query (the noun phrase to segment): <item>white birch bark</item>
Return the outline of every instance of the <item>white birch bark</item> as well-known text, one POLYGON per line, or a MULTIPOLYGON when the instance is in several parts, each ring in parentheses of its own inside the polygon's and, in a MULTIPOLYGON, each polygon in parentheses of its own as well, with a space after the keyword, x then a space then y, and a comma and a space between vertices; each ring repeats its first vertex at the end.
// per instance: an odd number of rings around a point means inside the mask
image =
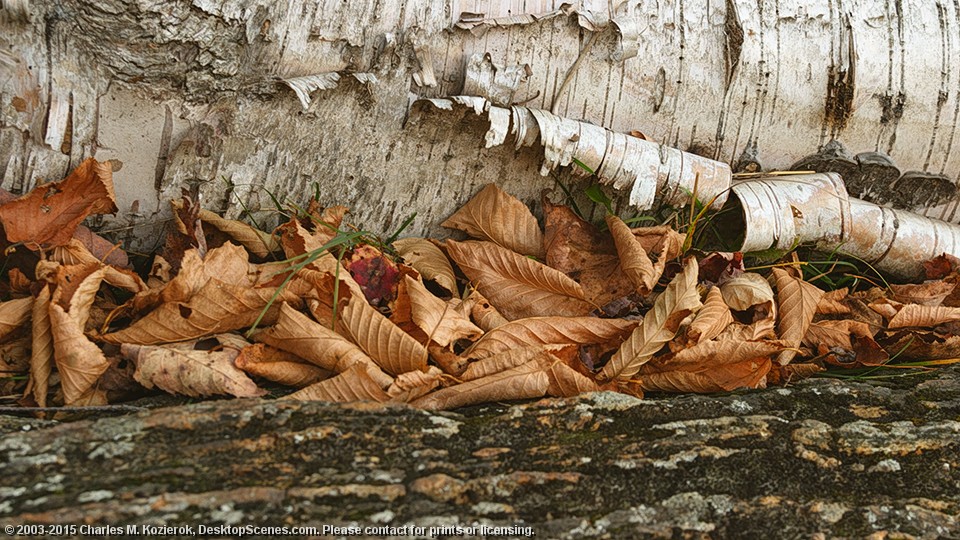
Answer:
POLYGON ((188 182, 202 182, 207 206, 235 217, 246 209, 269 211, 268 192, 300 202, 317 188, 324 203, 351 205, 356 222, 380 229, 394 228, 414 210, 419 215, 410 232, 437 232, 435 225, 484 184, 493 181, 531 203, 555 181, 539 176, 542 149, 484 148, 487 120, 466 112, 408 111, 413 99, 462 94, 467 72, 480 78, 465 85, 472 93, 494 84, 496 100, 512 94, 512 101, 618 131, 639 130, 650 138, 733 165, 756 161, 766 168, 785 168, 837 138, 852 152, 889 153, 900 170, 928 171, 909 194, 889 178, 852 192, 955 221, 960 220, 956 183, 960 168, 954 147, 960 111, 960 6, 911 0, 730 0, 660 2, 628 0, 611 13, 606 2, 415 0, 316 1, 220 0, 4 0, 0 27, 0 186, 21 193, 42 180, 57 179, 87 156, 123 162, 115 177, 121 213, 110 226, 122 239, 145 238, 164 213, 163 202, 188 182), (283 78, 322 76, 341 74, 335 88, 313 90, 307 110, 283 78), (470 60, 479 54, 505 69, 498 77, 488 65, 470 60))

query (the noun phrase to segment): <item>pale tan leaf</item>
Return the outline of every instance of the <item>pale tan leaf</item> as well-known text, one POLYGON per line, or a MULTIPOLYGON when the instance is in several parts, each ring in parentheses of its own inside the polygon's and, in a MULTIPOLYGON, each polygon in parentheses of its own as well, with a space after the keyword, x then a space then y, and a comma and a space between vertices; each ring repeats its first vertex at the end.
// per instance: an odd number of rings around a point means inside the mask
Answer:
POLYGON ((271 381, 288 386, 305 387, 331 377, 335 374, 307 361, 290 352, 284 351, 262 343, 256 343, 242 349, 234 362, 235 366, 250 375, 264 378, 271 381))
POLYGON ((741 388, 758 388, 765 385, 765 379, 772 366, 771 360, 765 358, 747 360, 737 363, 724 364, 719 366, 714 366, 703 371, 666 371, 644 375, 641 381, 642 388, 647 391, 676 392, 692 392, 703 393, 729 391, 741 388))
POLYGON ((811 363, 798 363, 785 366, 774 365, 767 375, 767 380, 770 385, 786 385, 793 382, 797 382, 811 377, 817 373, 824 371, 827 368, 811 363))
POLYGON ((627 380, 637 373, 641 367, 669 341, 674 337, 682 320, 701 306, 697 285, 698 269, 696 259, 691 257, 685 263, 683 271, 677 274, 644 317, 642 324, 634 330, 604 367, 600 376, 605 380, 616 379, 627 380))
POLYGON ((276 237, 268 233, 255 228, 243 222, 224 218, 215 213, 200 208, 199 217, 203 223, 208 224, 217 229, 245 248, 251 253, 260 258, 265 258, 271 253, 280 249, 280 245, 276 237))
POLYGON ((554 397, 572 397, 583 393, 599 391, 599 387, 596 382, 577 371, 559 360, 555 360, 551 362, 546 370, 548 376, 549 384, 547 390, 547 394, 554 397))
POLYGON ((509 322, 506 318, 502 316, 496 308, 490 304, 488 300, 476 289, 473 289, 467 299, 470 306, 470 317, 484 332, 488 332, 509 322))
POLYGON ((368 304, 364 297, 352 296, 342 310, 342 321, 352 340, 384 370, 393 375, 415 370, 425 371, 428 355, 425 347, 386 318, 378 311, 368 304))
POLYGON ((461 339, 475 340, 482 335, 483 331, 441 299, 433 295, 421 282, 408 276, 404 276, 404 281, 411 305, 411 313, 413 322, 428 336, 440 346, 445 347, 461 339))
POLYGON ((53 337, 54 359, 60 376, 65 405, 72 406, 89 391, 109 366, 109 362, 99 348, 84 335, 82 328, 75 319, 56 303, 50 301, 49 310, 51 332, 53 337))
POLYGON ((457 354, 448 348, 441 347, 435 344, 428 344, 427 347, 430 357, 445 373, 455 376, 459 376, 464 370, 469 360, 457 354))
POLYGON ((821 298, 817 307, 817 314, 836 315, 847 315, 851 313, 851 308, 842 302, 848 297, 848 287, 826 292, 821 298))
POLYGON ((15 338, 9 338, 0 343, 0 372, 4 372, 8 376, 11 374, 16 374, 29 373, 30 369, 32 335, 22 335, 15 338))
POLYGON ((70 292, 71 296, 60 296, 60 292, 69 291, 65 286, 60 286, 52 293, 51 302, 59 302, 60 306, 68 307, 67 312, 76 322, 80 330, 85 328, 90 316, 90 311, 103 279, 105 268, 101 266, 91 273, 82 278, 70 292))
POLYGON ((399 375, 391 386, 387 389, 387 393, 390 397, 391 401, 400 402, 409 402, 419 398, 434 390, 440 383, 443 372, 438 368, 434 366, 429 366, 426 372, 420 371, 412 371, 399 375))
POLYGON ((32 337, 30 357, 30 377, 28 385, 28 392, 32 394, 35 402, 41 407, 47 407, 47 395, 49 388, 50 377, 54 363, 54 343, 49 312, 51 294, 49 285, 45 285, 41 289, 33 303, 32 314, 32 337))
POLYGON ((713 339, 721 334, 734 320, 729 308, 724 300, 719 287, 714 286, 708 292, 703 305, 690 325, 687 334, 688 338, 691 344, 713 339))
POLYGON ((280 304, 284 302, 300 303, 300 294, 288 287, 283 289, 277 294, 277 288, 253 288, 231 284, 215 279, 209 279, 201 289, 186 302, 167 302, 126 328, 119 331, 102 336, 103 340, 112 343, 145 344, 149 345, 189 340, 251 326, 266 308, 268 303, 276 295, 274 302, 262 317, 261 324, 270 325, 276 319, 280 304))
POLYGON ((531 361, 509 370, 438 390, 412 402, 411 406, 432 410, 445 410, 482 403, 526 399, 544 396, 550 384, 549 376, 546 372, 547 365, 541 361, 531 361))
POLYGON ((546 347, 542 345, 531 345, 512 348, 496 354, 471 362, 465 369, 460 377, 461 381, 468 381, 485 377, 514 368, 540 357, 549 357, 549 353, 546 347))
POLYGON ((238 349, 228 348, 213 351, 189 349, 183 344, 176 347, 153 346, 121 344, 121 354, 136 365, 135 379, 147 388, 157 387, 169 393, 197 397, 216 395, 231 395, 237 397, 257 397, 265 394, 245 373, 236 367, 233 363, 239 353, 238 349))
POLYGON ((765 277, 755 273, 745 273, 728 281, 720 287, 725 303, 731 308, 738 311, 744 311, 756 305, 761 305, 774 300, 774 293, 765 277))
POLYGON ((727 339, 706 341, 672 355, 656 359, 642 366, 639 373, 642 379, 652 373, 667 371, 693 371, 698 372, 727 364, 732 364, 759 358, 768 358, 772 355, 781 351, 785 348, 783 343, 772 341, 736 341, 727 339))
POLYGON ((907 304, 918 304, 926 306, 939 306, 953 292, 956 287, 956 283, 952 283, 941 280, 929 281, 920 284, 907 284, 903 285, 891 284, 890 288, 893 293, 893 299, 899 302, 907 304))
POLYGON ((812 347, 815 351, 821 346, 828 349, 837 347, 849 350, 853 349, 851 336, 872 337, 873 333, 869 326, 865 323, 853 320, 822 320, 811 323, 802 341, 805 345, 812 347))
POLYGON ((30 318, 34 301, 32 297, 25 297, 27 298, 15 299, 0 303, 0 340, 27 322, 30 318))
POLYGON ((674 259, 682 254, 682 247, 686 237, 669 226, 656 226, 652 227, 641 227, 632 229, 633 235, 647 253, 654 253, 658 254, 659 259, 665 261, 674 259))
POLYGON ((386 402, 391 398, 381 387, 378 383, 371 378, 367 369, 362 364, 355 364, 345 371, 336 376, 314 384, 282 398, 286 400, 313 401, 323 401, 339 403, 346 403, 363 401, 386 402))
POLYGON ((166 285, 173 277, 173 272, 172 267, 168 261, 160 255, 155 255, 147 281, 148 288, 153 289, 159 289, 166 285))
POLYGON ((933 306, 913 304, 906 304, 900 308, 896 315, 891 318, 887 327, 891 329, 909 327, 931 327, 946 323, 960 320, 960 307, 933 306))
POLYGON ((543 259, 543 236, 537 221, 525 204, 503 191, 494 183, 487 185, 468 202, 440 225, 444 227, 462 230, 475 239, 491 241, 504 248, 520 254, 543 259))
POLYGON ((617 249, 622 270, 628 277, 638 293, 645 296, 651 292, 659 277, 655 272, 654 265, 647 253, 634 236, 630 228, 616 215, 608 214, 605 219, 617 249))
POLYGON ((448 253, 476 287, 504 317, 510 320, 541 316, 583 316, 596 307, 585 300, 581 286, 559 271, 491 243, 474 241, 460 242, 447 240, 448 253))
POLYGON ((457 289, 455 274, 449 261, 440 249, 430 241, 424 238, 403 238, 392 242, 398 253, 406 262, 420 273, 424 279, 431 280, 452 295, 456 295, 457 289))
POLYGON ((280 308, 276 325, 255 334, 254 338, 258 341, 292 353, 324 369, 339 373, 346 371, 355 364, 361 364, 382 389, 393 383, 393 378, 383 372, 361 349, 341 335, 315 322, 288 305, 284 304, 280 308))
POLYGON ((754 322, 748 325, 735 322, 728 326, 718 337, 718 339, 740 341, 754 341, 769 338, 775 338, 775 321, 771 318, 766 318, 754 322))
POLYGON ((638 322, 619 319, 602 319, 591 317, 541 317, 522 319, 508 323, 489 332, 465 352, 468 357, 476 359, 490 356, 516 348, 533 345, 576 345, 618 343, 624 339, 637 327, 638 322))
MULTIPOLYGON (((777 328, 780 337, 788 347, 794 348, 799 346, 816 312, 818 304, 824 292, 820 289, 780 268, 773 268, 773 274, 778 289, 777 297, 779 308, 780 316, 777 328)), ((787 365, 798 353, 794 350, 785 350, 778 356, 777 361, 780 365, 787 365)))
POLYGON ((868 303, 870 309, 888 320, 893 319, 898 313, 903 306, 901 303, 884 298, 868 303))

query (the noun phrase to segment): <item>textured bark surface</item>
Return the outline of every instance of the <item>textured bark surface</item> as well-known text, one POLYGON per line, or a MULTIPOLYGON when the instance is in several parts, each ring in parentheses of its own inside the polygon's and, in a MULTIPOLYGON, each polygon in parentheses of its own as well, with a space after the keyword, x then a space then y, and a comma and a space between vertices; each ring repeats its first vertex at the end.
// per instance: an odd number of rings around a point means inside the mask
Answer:
POLYGON ((10 1, 0 11, 0 175, 3 187, 20 193, 44 179, 57 179, 87 156, 121 161, 116 177, 121 216, 108 227, 118 238, 150 245, 155 224, 166 216, 163 202, 187 183, 202 182, 208 207, 235 216, 249 209, 270 225, 268 192, 301 201, 316 190, 325 204, 350 204, 360 224, 389 231, 415 210, 419 215, 410 233, 428 231, 486 182, 494 181, 529 202, 554 181, 537 175, 540 157, 537 150, 482 149, 486 123, 472 117, 409 110, 410 99, 479 91, 486 87, 466 80, 472 55, 489 53, 490 63, 530 73, 525 81, 498 96, 619 131, 638 129, 654 139, 743 167, 785 168, 836 137, 857 157, 845 165, 870 171, 877 151, 891 154, 897 166, 854 180, 854 195, 927 211, 931 216, 956 219, 959 162, 952 153, 959 118, 960 12, 956 5, 906 1, 800 2, 769 0, 655 3, 631 0, 610 13, 607 2, 585 1, 563 11, 561 2, 372 0, 359 2, 233 0, 153 1, 114 0, 10 1), (340 72, 337 88, 315 91, 307 111, 279 79, 340 72), (472 19, 470 12, 497 19, 495 24, 454 23, 472 19), (348 73, 373 73, 377 82, 362 83, 348 73), (932 174, 903 176, 911 168, 932 174), (526 13, 553 14, 542 18, 517 16, 526 13))
POLYGON ((542 538, 757 537, 864 536, 880 530, 928 539, 960 535, 960 371, 946 368, 930 379, 880 385, 817 378, 790 387, 719 396, 688 396, 641 400, 607 392, 577 399, 472 408, 442 415, 410 409, 251 400, 221 401, 155 409, 127 416, 56 423, 0 416, 5 433, 0 442, 0 524, 48 523, 261 525, 326 524, 371 526, 528 525, 542 538))

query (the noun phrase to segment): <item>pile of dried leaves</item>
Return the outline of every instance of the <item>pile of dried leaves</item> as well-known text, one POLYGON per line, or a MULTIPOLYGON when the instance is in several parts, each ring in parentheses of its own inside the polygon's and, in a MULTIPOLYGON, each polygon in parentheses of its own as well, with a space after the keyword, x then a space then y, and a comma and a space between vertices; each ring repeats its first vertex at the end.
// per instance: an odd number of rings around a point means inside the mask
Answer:
POLYGON ((190 396, 230 395, 244 397, 265 395, 256 379, 299 388, 285 399, 396 401, 434 410, 486 402, 575 394, 603 389, 641 396, 644 391, 713 392, 784 383, 830 367, 884 366, 895 356, 917 360, 959 357, 960 290, 957 260, 944 256, 927 264, 929 282, 849 292, 845 290, 824 291, 802 279, 796 261, 772 268, 768 276, 746 271, 739 252, 684 257, 684 236, 667 226, 634 228, 608 214, 604 230, 582 220, 572 209, 543 200, 544 231, 526 205, 490 184, 443 224, 474 239, 464 241, 405 238, 388 243, 342 225, 346 208, 311 205, 270 233, 201 209, 189 194, 172 203, 174 217, 164 245, 145 277, 130 270, 126 253, 79 224, 89 215, 116 212, 110 165, 89 159, 62 182, 46 184, 17 199, 6 193, 0 206, 7 276, 0 305, 0 387, 2 394, 27 406, 107 404, 135 397, 152 388, 190 396))

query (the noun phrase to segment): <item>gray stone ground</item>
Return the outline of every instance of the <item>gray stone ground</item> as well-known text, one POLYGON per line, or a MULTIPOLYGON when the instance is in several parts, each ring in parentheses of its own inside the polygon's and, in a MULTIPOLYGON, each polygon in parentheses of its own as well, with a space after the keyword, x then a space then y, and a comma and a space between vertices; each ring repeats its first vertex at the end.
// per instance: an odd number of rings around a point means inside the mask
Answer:
POLYGON ((818 378, 786 387, 716 396, 670 396, 639 400, 607 392, 574 399, 479 407, 444 414, 365 404, 349 406, 264 400, 227 400, 158 407, 156 399, 142 402, 150 409, 132 415, 56 421, 0 416, 0 525, 42 524, 57 535, 50 525, 173 525, 286 526, 386 527, 363 536, 424 528, 420 537, 466 537, 510 538, 533 532, 536 538, 960 538, 960 370, 950 367, 930 376, 872 384, 818 378))

